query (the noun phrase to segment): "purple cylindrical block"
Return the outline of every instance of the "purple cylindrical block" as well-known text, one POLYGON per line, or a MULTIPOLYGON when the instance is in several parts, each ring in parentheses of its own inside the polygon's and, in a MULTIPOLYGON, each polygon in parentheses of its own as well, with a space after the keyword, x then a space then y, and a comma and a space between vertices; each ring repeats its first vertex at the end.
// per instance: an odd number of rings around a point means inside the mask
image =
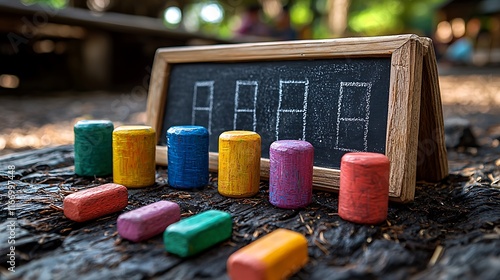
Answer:
POLYGON ((148 239, 163 232, 169 225, 180 220, 180 208, 178 204, 174 202, 162 200, 142 207, 125 213, 119 216, 117 220, 117 229, 120 236, 126 239, 136 242, 148 239))
POLYGON ((309 142, 298 140, 280 140, 272 143, 270 147, 270 170, 269 187, 270 203, 281 208, 294 209, 307 206, 312 201, 312 183, 314 155, 314 148, 309 142))

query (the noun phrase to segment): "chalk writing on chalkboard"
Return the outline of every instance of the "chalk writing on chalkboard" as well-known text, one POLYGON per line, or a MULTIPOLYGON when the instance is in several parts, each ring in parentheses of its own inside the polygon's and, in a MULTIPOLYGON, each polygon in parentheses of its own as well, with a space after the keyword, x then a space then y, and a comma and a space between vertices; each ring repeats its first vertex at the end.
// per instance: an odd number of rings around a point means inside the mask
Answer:
POLYGON ((276 124, 276 140, 285 139, 289 139, 306 140, 307 107, 307 101, 309 81, 307 79, 303 81, 286 81, 280 80, 279 91, 279 103, 277 111, 276 124), (287 127, 284 121, 280 128, 280 120, 286 119, 286 117, 293 118, 297 114, 298 118, 302 117, 302 133, 301 137, 296 137, 299 135, 294 135, 289 132, 300 131, 295 127, 287 127), (298 91, 293 91, 293 86, 298 86, 298 91), (294 108, 294 104, 298 104, 299 108, 294 108), (280 136, 280 130, 283 131, 280 136), (298 99, 296 103, 294 99, 298 99))
POLYGON ((192 109, 192 124, 198 124, 206 127, 211 134, 212 114, 213 103, 214 85, 214 81, 199 81, 194 84, 193 104, 192 109))
MULTIPOLYGON (((355 82, 340 82, 340 92, 338 100, 337 126, 335 148, 342 151, 367 151, 368 147, 368 128, 370 112, 370 103, 371 83, 355 82), (362 135, 363 141, 363 145, 356 148, 349 148, 340 146, 344 143, 340 137, 349 133, 362 135), (354 104, 360 104, 354 110, 350 107, 354 104)), ((280 80, 279 91, 279 100, 276 119, 276 140, 285 139, 290 139, 307 140, 306 136, 307 116, 307 104, 308 86, 309 82, 307 79, 303 81, 298 81, 280 80), (302 135, 293 135, 289 132, 300 131, 295 127, 288 127, 280 121, 296 114, 302 118, 302 135), (296 92, 288 92, 289 84, 296 85, 302 84, 304 88, 296 92), (297 104, 301 107, 294 108, 297 104), (300 100, 297 103, 295 99, 300 100)), ((246 81, 238 80, 236 82, 233 129, 248 130, 256 131, 257 123, 257 116, 256 111, 258 91, 258 81, 246 81), (242 118, 246 114, 251 114, 251 125, 242 121, 238 123, 238 117, 242 118)), ((191 125, 202 125, 206 123, 210 134, 211 127, 214 81, 197 81, 194 86, 192 118, 191 125), (199 111, 207 112, 208 116, 203 115, 199 111), (201 91, 201 87, 205 87, 209 90, 201 91)))
POLYGON ((341 156, 350 151, 358 151, 385 152, 390 68, 390 58, 374 58, 324 59, 305 61, 274 61, 227 63, 191 63, 172 65, 170 75, 165 113, 160 141, 164 144, 166 131, 170 126, 192 124, 206 127, 210 135, 210 152, 218 152, 218 137, 222 132, 230 130, 250 130, 259 133, 262 138, 262 157, 268 158, 270 144, 276 140, 292 139, 309 141, 315 148, 315 165, 330 168, 339 168, 341 156))
MULTIPOLYGON (((234 114, 233 129, 235 130, 238 128, 243 130, 247 130, 256 131, 257 119, 256 110, 258 91, 258 81, 249 81, 239 80, 236 81, 235 100, 234 114), (252 125, 250 126, 244 122, 238 123, 238 116, 242 116, 247 114, 251 114, 252 120, 252 125)), ((242 119, 242 117, 239 118, 242 119)))
POLYGON ((371 83, 351 82, 341 82, 338 105, 337 126, 336 142, 335 149, 346 151, 368 151, 368 131, 369 127, 370 105, 371 83), (362 132, 363 138, 363 147, 342 147, 341 145, 345 142, 340 139, 341 135, 345 135, 353 133, 357 133, 362 132), (355 110, 345 109, 353 104, 359 104, 359 107, 355 110))

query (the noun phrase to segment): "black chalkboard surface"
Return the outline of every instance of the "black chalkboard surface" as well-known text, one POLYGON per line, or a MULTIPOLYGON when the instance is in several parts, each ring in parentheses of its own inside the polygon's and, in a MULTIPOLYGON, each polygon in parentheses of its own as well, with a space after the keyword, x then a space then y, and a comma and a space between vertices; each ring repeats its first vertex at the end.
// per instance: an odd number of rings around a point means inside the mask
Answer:
POLYGON ((210 132, 210 152, 218 152, 218 137, 222 132, 235 129, 256 131, 262 138, 262 157, 268 158, 270 145, 274 140, 297 139, 309 141, 315 148, 315 165, 330 168, 340 168, 340 159, 347 151, 365 151, 385 153, 386 133, 390 72, 390 57, 379 58, 326 59, 299 61, 276 61, 229 63, 192 63, 173 65, 170 71, 170 79, 160 144, 166 145, 166 132, 170 126, 191 124, 205 126, 210 132))
POLYGON ((146 122, 157 130, 156 163, 167 165, 166 131, 170 126, 192 124, 206 126, 210 133, 209 169, 216 172, 218 167, 218 137, 222 132, 237 129, 257 131, 262 139, 262 154, 260 175, 264 178, 269 177, 269 146, 273 141, 281 139, 301 139, 311 142, 315 148, 315 164, 313 172, 313 183, 316 188, 331 191, 338 190, 340 173, 339 166, 341 155, 351 151, 367 151, 387 154, 391 163, 389 194, 392 200, 406 202, 414 199, 416 178, 431 181, 440 180, 448 174, 437 69, 431 40, 413 35, 320 40, 258 43, 188 47, 164 48, 158 50, 155 57, 149 91, 146 122))

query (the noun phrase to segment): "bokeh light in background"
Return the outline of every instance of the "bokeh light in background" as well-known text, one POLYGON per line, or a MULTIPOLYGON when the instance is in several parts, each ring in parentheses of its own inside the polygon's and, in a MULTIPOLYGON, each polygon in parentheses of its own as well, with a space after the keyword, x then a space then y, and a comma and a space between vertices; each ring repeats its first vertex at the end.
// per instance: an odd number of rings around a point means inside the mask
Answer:
POLYGON ((460 18, 455 18, 450 21, 442 21, 437 24, 436 31, 436 41, 443 43, 449 43, 455 39, 461 38, 467 35, 471 37, 476 37, 481 27, 480 21, 476 18, 471 19, 466 23, 464 19, 460 18))
MULTIPOLYGON (((272 29, 279 25, 284 12, 288 14, 291 28, 298 34, 297 39, 324 38, 329 38, 350 36, 383 35, 402 33, 415 33, 429 36, 436 31, 435 15, 439 6, 449 1, 445 0, 379 0, 375 1, 357 0, 225 0, 186 1, 165 0, 164 5, 156 15, 162 19, 166 27, 171 29, 182 28, 187 31, 204 33, 222 38, 233 38, 241 24, 246 10, 252 6, 260 7, 260 20, 272 29)), ((158 5, 153 1, 145 1, 140 4, 132 0, 82 0, 91 11, 98 12, 120 12, 117 7, 134 7, 141 13, 147 10, 148 5, 158 5)), ((22 0, 25 4, 42 3, 59 8, 63 8, 75 3, 69 0, 22 0)), ((466 31, 466 22, 457 21, 453 23, 448 19, 455 37, 466 31)), ((446 24, 442 24, 441 38, 448 37, 442 34, 446 24)))
POLYGON ((465 23, 464 19, 460 18, 456 18, 451 21, 451 25, 452 33, 455 38, 459 38, 465 35, 466 28, 465 27, 465 23))
POLYGON ((1 76, 0 74, 0 87, 3 88, 13 89, 18 87, 19 85, 19 78, 15 75, 6 74, 2 74, 1 76))
POLYGON ((164 19, 168 24, 173 25, 177 25, 181 22, 182 18, 182 12, 180 8, 176 6, 171 6, 167 8, 164 13, 164 19))
POLYGON ((232 30, 230 27, 234 21, 234 14, 227 14, 221 3, 216 1, 204 2, 198 2, 194 1, 185 5, 182 10, 183 17, 181 23, 185 30, 191 32, 199 32, 214 35, 223 38, 228 38, 232 37, 232 30))
MULTIPOLYGON (((500 63, 500 34, 500 14, 500 5, 490 3, 500 3, 500 0, 378 0, 374 1, 358 0, 185 0, 145 0, 141 2, 130 0, 16 0, 28 5, 38 3, 62 9, 66 7, 91 10, 97 16, 109 13, 137 16, 147 21, 156 18, 168 29, 237 42, 244 41, 261 41, 307 39, 319 39, 361 36, 376 36, 398 34, 416 34, 434 39, 438 58, 445 57, 448 47, 458 41, 468 44, 476 54, 472 55, 475 66, 490 63, 500 63), (249 16, 252 9, 254 14, 251 21, 249 16)), ((35 31, 38 41, 31 46, 36 54, 65 54, 71 45, 53 38, 58 37, 84 39, 86 32, 77 30, 78 26, 66 26, 62 24, 47 23, 38 27, 35 31)))
POLYGON ((221 6, 217 3, 210 3, 208 4, 204 4, 201 9, 201 19, 206 22, 209 23, 219 23, 222 21, 224 14, 221 6))
POLYGON ((442 21, 438 23, 436 31, 436 38, 439 42, 444 43, 450 43, 453 38, 453 34, 452 30, 451 25, 448 21, 442 21))
POLYGON ((33 49, 35 53, 50 53, 54 51, 55 49, 55 45, 54 41, 48 39, 46 40, 42 40, 36 41, 33 45, 33 49))
POLYGON ((97 12, 104 12, 110 6, 111 2, 111 0, 87 0, 87 5, 90 10, 97 12))
POLYGON ((466 34, 468 34, 470 36, 475 37, 478 35, 481 28, 481 21, 477 18, 473 18, 469 20, 466 25, 466 34))

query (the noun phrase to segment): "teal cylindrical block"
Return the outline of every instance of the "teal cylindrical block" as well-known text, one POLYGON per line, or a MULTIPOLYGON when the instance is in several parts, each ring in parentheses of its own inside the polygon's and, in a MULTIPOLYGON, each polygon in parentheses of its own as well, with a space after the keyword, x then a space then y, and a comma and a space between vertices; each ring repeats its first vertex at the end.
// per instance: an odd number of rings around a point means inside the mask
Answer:
POLYGON ((106 176, 112 174, 112 135, 114 128, 113 122, 106 120, 83 120, 76 123, 74 127, 74 155, 75 174, 82 176, 106 176))

